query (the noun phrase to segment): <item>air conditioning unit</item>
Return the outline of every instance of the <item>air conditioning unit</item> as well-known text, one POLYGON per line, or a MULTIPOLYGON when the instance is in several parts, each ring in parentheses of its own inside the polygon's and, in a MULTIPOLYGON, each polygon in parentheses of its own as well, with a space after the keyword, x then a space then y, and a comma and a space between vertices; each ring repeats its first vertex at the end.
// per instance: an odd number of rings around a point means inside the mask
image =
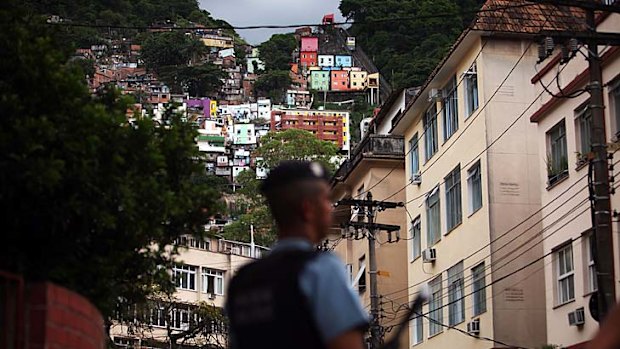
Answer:
POLYGON ((440 89, 431 89, 429 93, 429 101, 436 101, 441 99, 442 97, 442 90, 440 89))
POLYGON ((467 324, 467 332, 472 335, 479 335, 480 333, 480 320, 478 319, 476 319, 468 323, 467 324))
POLYGON ((421 177, 421 173, 419 170, 418 172, 412 175, 411 179, 411 183, 414 184, 420 185, 421 183, 422 178, 421 177))
POLYGON ((572 326, 580 326, 584 324, 585 322, 585 316, 584 309, 585 308, 581 307, 572 312, 568 313, 568 317, 569 325, 572 326))
POLYGON ((429 248, 422 251, 422 258, 424 263, 431 263, 435 261, 436 259, 436 249, 432 248, 429 248))

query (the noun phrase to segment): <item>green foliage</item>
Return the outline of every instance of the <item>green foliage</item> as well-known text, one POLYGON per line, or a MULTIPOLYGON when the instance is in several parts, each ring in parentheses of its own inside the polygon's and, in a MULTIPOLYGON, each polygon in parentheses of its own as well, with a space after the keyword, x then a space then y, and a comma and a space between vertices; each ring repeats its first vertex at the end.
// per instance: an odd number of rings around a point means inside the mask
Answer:
POLYGON ((169 245, 181 234, 201 234, 208 214, 218 211, 219 190, 204 185, 204 169, 195 143, 196 129, 169 110, 164 116, 164 128, 148 118, 128 123, 126 113, 133 101, 111 89, 93 98, 84 85, 82 72, 73 65, 66 64, 68 56, 58 49, 66 43, 56 41, 37 20, 12 11, 0 10, 0 97, 0 201, 4 235, 3 251, 0 255, 0 269, 21 273, 29 279, 54 281, 86 296, 107 316, 111 316, 119 298, 133 304, 145 299, 154 289, 171 290, 170 274, 158 266, 168 266, 174 256, 149 247, 169 245))
POLYGON ((198 97, 215 94, 222 85, 221 79, 225 75, 220 69, 211 63, 203 63, 196 65, 188 65, 188 63, 200 61, 200 57, 205 53, 205 46, 201 41, 180 31, 152 34, 143 42, 141 56, 147 68, 156 72, 159 76, 171 89, 175 93, 187 92, 192 96, 198 97))
POLYGON ((340 9, 344 16, 357 22, 350 30, 351 34, 356 36, 358 44, 362 46, 382 73, 394 87, 409 87, 421 85, 446 53, 457 37, 473 17, 472 15, 459 15, 463 12, 476 10, 483 2, 482 0, 393 0, 380 2, 368 0, 341 0, 340 9), (423 18, 415 16, 427 16, 439 13, 455 13, 453 18, 423 18), (377 19, 393 18, 396 17, 405 17, 410 19, 380 22, 368 22, 377 19))
POLYGON ((289 129, 281 132, 270 132, 261 139, 261 144, 256 151, 256 155, 263 158, 262 166, 271 169, 278 165, 281 161, 290 160, 311 160, 320 162, 327 168, 329 172, 333 173, 335 169, 335 165, 330 161, 338 154, 338 147, 330 142, 320 140, 314 135, 307 131, 296 129, 289 129))
POLYGON ((259 45, 259 57, 265 64, 265 69, 267 72, 275 70, 286 71, 290 69, 291 56, 293 51, 297 46, 297 41, 292 33, 286 34, 275 34, 268 40, 259 45))
POLYGON ((260 75, 256 81, 254 87, 258 96, 263 97, 269 97, 274 103, 283 102, 287 90, 290 86, 292 81, 288 70, 276 70, 274 71, 269 71, 260 75))
MULTIPOLYGON (((259 165, 270 169, 275 167, 280 162, 286 160, 307 160, 311 159, 323 163, 331 173, 335 170, 335 165, 329 161, 337 154, 338 150, 336 146, 329 142, 319 140, 310 132, 294 129, 290 129, 276 133, 269 133, 261 139, 261 144, 256 151, 256 156, 263 157, 263 162, 259 165)), ((236 182, 243 187, 237 191, 241 195, 237 202, 238 204, 248 208, 246 212, 240 215, 236 221, 224 228, 223 235, 229 239, 248 242, 250 238, 250 225, 254 226, 256 243, 265 246, 269 246, 276 240, 276 233, 273 220, 265 201, 259 190, 260 180, 256 179, 255 171, 244 171, 237 176, 236 182)))
POLYGON ((81 75, 86 76, 87 76, 91 78, 94 76, 95 72, 95 61, 91 59, 75 58, 77 59, 72 59, 70 63, 78 67, 82 70, 83 74, 81 75))

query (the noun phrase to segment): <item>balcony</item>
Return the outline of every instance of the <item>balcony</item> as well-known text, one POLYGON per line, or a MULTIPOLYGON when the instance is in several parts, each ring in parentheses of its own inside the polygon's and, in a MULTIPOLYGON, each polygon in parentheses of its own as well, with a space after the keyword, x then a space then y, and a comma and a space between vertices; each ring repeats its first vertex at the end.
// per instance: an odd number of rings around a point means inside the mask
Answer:
POLYGON ((352 150, 350 159, 345 161, 336 172, 334 177, 338 180, 346 178, 363 159, 400 161, 404 162, 405 157, 404 144, 404 138, 400 136, 384 135, 375 135, 371 134, 366 137, 352 150))

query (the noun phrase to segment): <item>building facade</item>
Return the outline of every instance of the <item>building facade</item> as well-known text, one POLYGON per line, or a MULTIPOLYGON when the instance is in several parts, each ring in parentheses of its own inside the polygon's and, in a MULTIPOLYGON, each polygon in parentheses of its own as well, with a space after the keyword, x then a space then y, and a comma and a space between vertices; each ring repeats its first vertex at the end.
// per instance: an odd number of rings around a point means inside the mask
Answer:
POLYGON ((342 111, 320 110, 294 109, 287 109, 283 110, 273 110, 271 116, 271 130, 276 131, 290 129, 298 129, 305 130, 312 133, 319 139, 331 142, 337 146, 343 152, 348 152, 350 148, 349 119, 349 113, 342 111))
POLYGON ((305 51, 301 51, 299 59, 302 70, 305 70, 317 66, 317 52, 305 51))
MULTIPOLYGON (((167 342, 170 334, 177 334, 190 330, 194 310, 200 303, 202 307, 213 307, 222 311, 225 303, 227 286, 233 276, 241 267, 266 253, 269 249, 251 244, 214 238, 197 239, 190 236, 183 236, 176 242, 180 249, 179 262, 172 268, 171 272, 176 284, 176 291, 171 299, 163 301, 153 301, 153 307, 148 324, 142 324, 140 331, 130 331, 129 324, 119 323, 113 323, 110 328, 110 337, 118 346, 146 348, 151 347, 159 347, 167 342), (170 305, 162 306, 163 302, 169 301, 170 305)), ((216 335, 206 338, 200 334, 185 343, 185 345, 196 347, 203 346, 216 339, 219 345, 227 346, 226 336, 216 335)), ((223 325, 212 323, 213 332, 224 332, 223 325)))
POLYGON ((330 72, 328 71, 316 70, 312 70, 310 76, 310 89, 318 91, 329 91, 331 86, 330 83, 330 72))
MULTIPOLYGON (((524 33, 521 39, 515 36, 485 35, 491 29, 501 30, 502 21, 494 12, 485 12, 483 21, 479 16, 473 28, 463 33, 403 113, 393 120, 392 133, 404 136, 406 144, 406 182, 404 186, 409 220, 408 224, 409 284, 411 301, 420 285, 427 285, 430 290, 430 301, 420 308, 421 315, 411 320, 410 342, 423 348, 461 346, 484 348, 496 346, 477 338, 484 337, 514 346, 541 347, 547 343, 543 254, 539 165, 541 157, 535 130, 525 115, 538 96, 527 80, 536 73, 537 49, 530 36, 536 33, 524 33), (448 329, 457 328, 472 336, 448 329)), ((520 9, 512 9, 502 16, 518 21, 530 17, 530 12, 520 9)))
MULTIPOLYGON (((557 98, 549 95, 540 84, 549 85, 546 89, 555 94, 572 94, 586 87, 589 81, 588 62, 579 54, 562 66, 558 66, 561 53, 559 47, 551 57, 541 64, 538 74, 532 76, 531 85, 541 96, 529 119, 537 126, 538 153, 543 154, 538 161, 544 235, 543 246, 545 257, 544 267, 548 342, 567 348, 581 348, 592 338, 598 329, 598 323, 591 317, 589 303, 597 290, 596 273, 593 256, 594 240, 588 190, 588 164, 591 157, 590 130, 592 116, 589 107, 590 93, 585 93, 574 98, 557 98), (558 79, 562 92, 558 90, 554 79, 558 79)), ((620 128, 620 49, 616 47, 600 48, 602 70, 606 140, 614 157, 609 164, 616 163, 620 128)), ((618 288, 620 266, 619 262, 618 223, 613 222, 612 227, 613 245, 616 293, 616 297, 620 296, 618 288)), ((620 28, 620 15, 616 14, 599 18, 598 32, 613 32, 620 28)), ((620 200, 616 195, 611 195, 612 211, 618 210, 620 200)), ((612 170, 611 175, 616 175, 617 171, 612 170)))
POLYGON ((345 70, 333 70, 330 72, 331 90, 334 91, 349 91, 349 72, 345 70))

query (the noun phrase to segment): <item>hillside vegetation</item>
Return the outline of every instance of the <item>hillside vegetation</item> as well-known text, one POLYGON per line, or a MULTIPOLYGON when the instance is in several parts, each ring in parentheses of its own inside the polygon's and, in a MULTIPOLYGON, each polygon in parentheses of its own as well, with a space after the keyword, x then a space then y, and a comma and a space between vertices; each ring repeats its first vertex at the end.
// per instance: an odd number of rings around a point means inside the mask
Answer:
POLYGON ((371 58, 382 73, 394 87, 409 87, 421 85, 448 50, 460 33, 470 22, 473 18, 472 12, 479 8, 484 1, 476 0, 388 0, 384 1, 362 0, 341 0, 340 9, 344 16, 356 22, 350 29, 351 34, 356 36, 357 42, 371 58), (421 16, 454 13, 453 18, 425 18, 421 16), (400 20, 376 21, 391 18, 401 18, 400 20))

